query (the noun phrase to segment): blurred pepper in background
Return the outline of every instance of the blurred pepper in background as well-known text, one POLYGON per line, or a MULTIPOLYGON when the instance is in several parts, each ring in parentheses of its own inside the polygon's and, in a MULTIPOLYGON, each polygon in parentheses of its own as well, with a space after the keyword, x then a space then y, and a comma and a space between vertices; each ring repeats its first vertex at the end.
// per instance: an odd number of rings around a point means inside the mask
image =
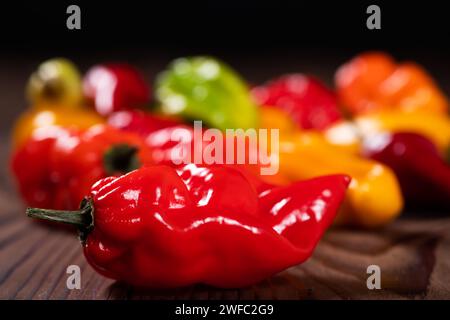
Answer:
POLYGON ((150 90, 144 79, 135 68, 127 64, 103 64, 94 66, 88 71, 83 79, 83 92, 88 104, 94 107, 97 112, 102 116, 106 116, 116 111, 127 110, 145 107, 149 103, 150 97, 150 90))
POLYGON ((334 93, 316 79, 312 77, 301 74, 290 74, 271 81, 264 85, 253 88, 252 93, 255 99, 260 105, 273 106, 286 112, 297 125, 302 129, 312 129, 323 130, 330 125, 341 119, 341 114, 338 108, 336 97, 334 93))
POLYGON ((97 114, 89 110, 77 109, 68 109, 56 107, 54 109, 36 110, 29 110, 22 114, 16 122, 12 132, 13 148, 18 148, 30 138, 37 129, 45 127, 53 127, 57 126, 70 129, 87 129, 94 125, 103 123, 105 121, 97 114))
POLYGON ((32 73, 27 84, 26 91, 27 98, 32 104, 43 108, 47 108, 54 105, 59 106, 78 108, 83 102, 83 96, 81 82, 81 76, 77 67, 69 60, 62 58, 54 58, 41 63, 38 67, 36 71, 32 73))
POLYGON ((23 113, 16 122, 12 132, 13 148, 17 148, 23 144, 33 133, 36 129, 44 127, 59 126, 72 129, 85 129, 105 121, 95 112, 83 107, 83 99, 80 73, 74 64, 65 59, 51 59, 41 64, 38 68, 31 76, 27 85, 27 95, 32 108, 23 113))
POLYGON ((400 214, 403 204, 400 188, 393 172, 387 167, 378 162, 364 159, 358 156, 347 153, 325 143, 313 133, 299 133, 294 135, 286 137, 280 136, 280 142, 279 167, 280 173, 288 177, 293 181, 324 175, 342 173, 348 174, 352 178, 344 205, 338 217, 338 222, 342 224, 349 224, 367 227, 379 227, 391 221, 400 214))
MULTIPOLYGON (((403 206, 403 201, 399 185, 393 172, 387 167, 378 162, 362 158, 359 154, 360 142, 359 137, 352 131, 349 142, 332 144, 328 135, 336 136, 335 132, 331 133, 332 128, 345 122, 339 119, 334 120, 321 130, 314 129, 306 130, 292 127, 293 119, 289 113, 281 109, 274 111, 270 107, 262 106, 260 110, 261 125, 267 128, 280 129, 280 145, 278 158, 280 181, 295 181, 323 175, 343 173, 348 174, 352 178, 346 198, 337 220, 341 224, 349 224, 366 227, 377 227, 387 224, 400 214, 403 206)), ((314 108, 309 110, 313 115, 316 110, 319 114, 328 110, 328 106, 323 107, 323 104, 317 103, 314 108)))
POLYGON ((245 83, 235 71, 219 60, 209 57, 196 56, 198 57, 181 58, 172 62, 167 69, 159 75, 156 82, 155 93, 156 97, 159 102, 162 113, 169 115, 177 115, 189 120, 202 120, 207 126, 218 128, 222 130, 240 128, 256 128, 258 124, 258 114, 256 106, 245 83))
POLYGON ((167 116, 151 113, 141 110, 128 110, 124 111, 114 112, 108 117, 107 122, 109 125, 121 130, 134 132, 144 137, 151 133, 164 128, 177 126, 184 124, 181 120, 174 117, 167 116))
POLYGON ((406 62, 398 64, 387 54, 380 52, 367 52, 357 56, 339 68, 335 77, 336 88, 340 104, 348 112, 353 115, 363 114, 377 111, 396 110, 407 112, 417 111, 432 112, 443 114, 448 114, 448 100, 433 80, 421 66, 411 62, 406 62))
POLYGON ((126 173, 143 165, 153 163, 150 151, 139 136, 129 133, 122 132, 108 126, 98 125, 84 131, 76 131, 55 127, 38 129, 35 135, 14 152, 11 159, 11 167, 19 190, 27 205, 56 209, 76 209, 84 196, 94 182, 108 176, 126 173))
POLYGON ((385 111, 359 116, 354 118, 354 122, 362 137, 369 137, 378 133, 385 132, 407 132, 416 133, 428 138, 438 149, 441 154, 445 154, 450 146, 450 119, 448 116, 434 113, 422 112, 408 112, 408 113, 397 111, 385 111))
POLYGON ((423 136, 415 133, 401 132, 396 133, 385 133, 375 134, 367 137, 364 142, 363 149, 364 154, 371 158, 384 163, 392 168, 399 179, 403 193, 407 201, 411 205, 427 206, 429 208, 450 208, 450 167, 433 143, 423 136))

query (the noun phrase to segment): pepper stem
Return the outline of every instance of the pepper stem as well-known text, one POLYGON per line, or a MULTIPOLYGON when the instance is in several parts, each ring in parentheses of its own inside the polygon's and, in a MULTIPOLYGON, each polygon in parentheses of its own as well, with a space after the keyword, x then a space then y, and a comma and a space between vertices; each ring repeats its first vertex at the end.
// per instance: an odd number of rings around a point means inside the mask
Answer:
POLYGON ((104 168, 107 174, 111 175, 120 174, 124 174, 139 168, 141 165, 139 160, 137 156, 138 149, 134 146, 129 145, 125 143, 120 143, 112 146, 104 153, 103 160, 104 168))
POLYGON ((80 237, 83 241, 94 226, 94 218, 93 220, 94 209, 92 201, 90 198, 85 198, 82 202, 80 206, 80 210, 75 210, 71 211, 65 210, 39 209, 41 208, 27 208, 26 211, 28 217, 41 219, 60 223, 64 223, 72 225, 77 226, 80 232, 80 237))

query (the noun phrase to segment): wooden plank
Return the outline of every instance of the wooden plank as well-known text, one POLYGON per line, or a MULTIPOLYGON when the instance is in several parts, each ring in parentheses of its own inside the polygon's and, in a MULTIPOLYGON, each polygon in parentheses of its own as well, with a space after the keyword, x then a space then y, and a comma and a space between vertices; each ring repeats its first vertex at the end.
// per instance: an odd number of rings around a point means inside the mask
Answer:
POLYGON ((382 231, 368 232, 340 229, 332 230, 321 242, 312 258, 302 265, 292 268, 257 285, 239 290, 222 290, 200 285, 172 290, 139 290, 99 276, 86 262, 75 234, 64 231, 55 231, 38 223, 30 223, 25 217, 21 217, 0 226, 0 299, 7 299, 357 299, 361 298, 370 299, 388 298, 393 299, 427 298, 434 299, 450 297, 450 261, 449 257, 450 241, 450 219, 437 220, 433 222, 421 221, 399 221, 382 231), (382 272, 382 290, 368 290, 366 286, 366 267, 371 264, 380 265, 382 272), (67 290, 66 285, 66 267, 71 264, 79 265, 82 271, 82 290, 67 290))

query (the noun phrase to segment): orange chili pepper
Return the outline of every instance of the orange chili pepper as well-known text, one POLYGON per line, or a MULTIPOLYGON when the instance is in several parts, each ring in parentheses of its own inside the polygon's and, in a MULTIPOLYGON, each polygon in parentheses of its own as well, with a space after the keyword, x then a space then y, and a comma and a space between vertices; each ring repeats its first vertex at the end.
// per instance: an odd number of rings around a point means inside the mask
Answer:
POLYGON ((448 112, 448 102, 445 96, 428 73, 420 66, 411 62, 406 62, 398 64, 388 54, 377 52, 368 52, 354 58, 339 68, 336 74, 335 80, 339 100, 345 109, 352 114, 359 114, 383 110, 422 111, 444 114, 448 112))

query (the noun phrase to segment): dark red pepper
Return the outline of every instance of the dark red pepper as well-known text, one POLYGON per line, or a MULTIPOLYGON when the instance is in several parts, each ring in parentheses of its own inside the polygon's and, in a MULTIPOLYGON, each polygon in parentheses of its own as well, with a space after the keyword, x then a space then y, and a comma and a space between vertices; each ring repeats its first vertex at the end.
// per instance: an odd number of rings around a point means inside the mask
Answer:
POLYGON ((383 163, 391 167, 396 174, 399 180, 403 194, 409 204, 431 207, 450 207, 450 167, 443 157, 441 156, 433 143, 423 136, 415 133, 400 132, 398 133, 385 133, 369 136, 365 141, 363 145, 365 155, 383 163))
POLYGON ((288 113, 301 129, 315 129, 322 130, 341 119, 342 118, 337 104, 337 100, 334 92, 333 92, 313 77, 300 74, 289 74, 281 77, 261 86, 256 87, 252 89, 253 96, 260 105, 273 106, 281 109, 288 113))
POLYGON ((154 166, 143 168, 117 178, 105 178, 94 185, 89 196, 84 202, 80 211, 64 212, 36 209, 27 209, 29 216, 66 222, 80 227, 86 259, 100 274, 140 287, 176 287, 199 283, 225 288, 242 287, 256 283, 285 269, 303 262, 310 256, 320 237, 333 220, 342 201, 350 179, 344 175, 325 176, 283 187, 271 188, 258 195, 252 184, 247 181, 241 173, 229 167, 219 166, 205 168, 189 164, 177 170, 167 166, 154 166))
POLYGON ((93 67, 88 71, 83 80, 83 92, 88 101, 94 106, 98 113, 105 116, 110 114, 115 111, 125 110, 137 108, 145 106, 149 102, 150 96, 149 87, 136 69, 129 65, 125 64, 106 64, 104 65, 98 65, 93 67))
POLYGON ((15 177, 20 191, 27 204, 46 208, 59 209, 74 209, 78 208, 79 203, 90 189, 91 185, 98 180, 107 176, 126 173, 141 166, 153 163, 150 151, 141 138, 131 133, 126 133, 107 126, 99 125, 85 131, 71 131, 60 128, 47 128, 40 134, 36 134, 13 154, 11 164, 13 173, 15 177))

